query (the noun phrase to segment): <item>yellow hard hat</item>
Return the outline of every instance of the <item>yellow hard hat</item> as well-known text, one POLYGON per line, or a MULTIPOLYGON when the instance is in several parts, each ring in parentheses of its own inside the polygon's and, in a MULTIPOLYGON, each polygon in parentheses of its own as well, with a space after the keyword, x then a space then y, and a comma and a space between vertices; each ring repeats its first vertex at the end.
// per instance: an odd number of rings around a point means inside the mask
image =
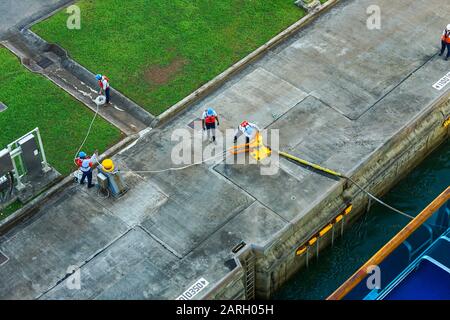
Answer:
POLYGON ((114 169, 114 164, 112 160, 110 159, 106 159, 102 161, 102 167, 105 172, 112 172, 114 169))

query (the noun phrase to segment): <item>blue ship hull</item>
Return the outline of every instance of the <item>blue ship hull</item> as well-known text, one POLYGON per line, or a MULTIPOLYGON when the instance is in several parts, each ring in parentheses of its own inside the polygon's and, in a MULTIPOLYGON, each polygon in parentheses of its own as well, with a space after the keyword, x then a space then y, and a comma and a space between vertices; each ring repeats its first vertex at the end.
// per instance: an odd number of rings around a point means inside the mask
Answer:
MULTIPOLYGON (((395 240, 399 235, 395 237, 332 295, 327 299, 362 300, 450 300, 450 200, 447 200, 422 223, 414 227, 414 231, 410 233, 406 239, 398 245, 395 240), (379 283, 374 289, 370 282, 373 278, 373 274, 367 274, 364 269, 372 261, 379 261, 380 257, 385 257, 378 263, 380 279, 379 283), (389 249, 396 246, 395 250, 389 249), (364 272, 365 276, 361 277, 364 272)), ((402 232, 408 231, 408 225, 402 232)), ((444 194, 448 195, 449 188, 444 194)), ((414 219, 411 224, 414 225, 414 219)))

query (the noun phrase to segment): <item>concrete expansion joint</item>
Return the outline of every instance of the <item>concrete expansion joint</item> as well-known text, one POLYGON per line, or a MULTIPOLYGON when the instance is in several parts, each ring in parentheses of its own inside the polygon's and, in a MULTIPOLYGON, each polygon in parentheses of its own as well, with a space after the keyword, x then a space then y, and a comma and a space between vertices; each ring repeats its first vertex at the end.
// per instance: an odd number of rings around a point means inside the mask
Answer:
POLYGON ((366 114, 382 101, 393 92, 408 80, 417 72, 421 69, 427 64, 431 61, 437 56, 437 53, 429 57, 420 65, 412 71, 398 83, 392 88, 384 94, 368 108, 363 112, 353 119, 350 120, 357 120, 359 119, 366 114))
POLYGON ((78 270, 82 269, 83 267, 114 244, 116 242, 128 234, 132 229, 133 228, 128 228, 127 230, 111 241, 92 255, 82 262, 76 265, 78 267, 70 273, 66 272, 64 276, 59 279, 50 287, 46 290, 40 293, 35 299, 39 300, 42 297, 46 294, 51 291, 64 281, 66 280, 73 274, 78 270))
POLYGON ((153 234, 143 226, 139 224, 137 227, 144 231, 146 234, 152 238, 157 242, 169 252, 175 256, 177 258, 181 260, 185 255, 179 253, 169 245, 159 238, 153 234))
MULTIPOLYGON (((311 91, 308 96, 310 96, 316 99, 329 108, 338 113, 347 119, 351 121, 355 121, 359 119, 360 116, 353 117, 350 115, 343 112, 337 108, 334 107, 327 102, 320 98, 320 97, 315 91, 311 91)), ((362 117, 362 114, 361 115, 362 117)))
MULTIPOLYGON (((264 207, 271 211, 266 205, 261 202, 257 200, 256 196, 250 193, 248 189, 245 189, 238 184, 234 181, 230 179, 229 179, 220 172, 219 173, 216 169, 215 171, 215 166, 210 170, 213 171, 219 177, 224 180, 233 185, 242 192, 249 196, 253 201, 247 208, 251 206, 254 202, 258 202, 259 203, 264 207)), ((282 216, 277 212, 274 212, 279 218, 288 223, 289 223, 289 220, 288 220, 282 216)), ((245 207, 242 211, 246 209, 245 207)))

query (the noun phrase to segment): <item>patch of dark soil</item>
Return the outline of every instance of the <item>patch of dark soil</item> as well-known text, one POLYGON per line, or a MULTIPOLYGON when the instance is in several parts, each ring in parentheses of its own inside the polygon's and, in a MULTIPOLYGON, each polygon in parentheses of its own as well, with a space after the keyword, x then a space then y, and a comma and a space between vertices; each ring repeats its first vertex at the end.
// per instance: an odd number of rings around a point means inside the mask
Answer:
POLYGON ((169 82, 176 74, 182 70, 183 66, 184 66, 189 62, 185 59, 181 58, 176 58, 167 66, 162 67, 160 66, 153 66, 149 68, 145 71, 145 78, 148 83, 159 85, 163 85, 169 82))

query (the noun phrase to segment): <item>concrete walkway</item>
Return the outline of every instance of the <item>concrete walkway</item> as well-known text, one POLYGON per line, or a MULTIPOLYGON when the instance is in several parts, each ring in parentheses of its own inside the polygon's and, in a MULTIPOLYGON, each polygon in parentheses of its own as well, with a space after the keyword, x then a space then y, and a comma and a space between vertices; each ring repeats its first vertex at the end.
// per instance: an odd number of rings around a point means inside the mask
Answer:
POLYGON ((233 269, 231 249, 242 240, 261 246, 275 242, 278 232, 293 222, 302 226, 305 235, 316 221, 308 213, 330 192, 343 183, 317 174, 281 159, 278 175, 262 176, 258 165, 234 165, 210 162, 181 171, 147 174, 137 171, 162 169, 171 166, 172 133, 175 128, 184 128, 201 114, 206 106, 215 106, 221 117, 221 130, 235 127, 243 118, 258 123, 261 127, 280 130, 280 148, 351 176, 380 148, 433 101, 447 92, 448 88, 438 91, 431 86, 449 72, 450 64, 437 57, 440 33, 447 23, 450 4, 439 0, 420 1, 361 0, 343 2, 285 43, 235 77, 220 89, 161 129, 153 130, 129 149, 113 158, 125 174, 130 191, 119 200, 101 199, 94 190, 87 190, 75 185, 52 199, 29 221, 18 226, 0 239, 0 250, 9 260, 0 267, 0 298, 40 299, 175 299, 201 276, 214 286, 233 269), (366 7, 377 3, 382 9, 382 29, 370 31, 366 29, 366 7), (81 290, 70 290, 66 285, 67 269, 74 265, 81 269, 81 290))
MULTIPOLYGON (((98 96, 98 88, 88 84, 79 79, 76 75, 68 70, 62 65, 67 64, 68 58, 59 56, 50 50, 43 52, 39 46, 32 41, 26 41, 26 37, 20 32, 22 28, 26 28, 68 4, 74 2, 74 0, 25 0, 21 1, 9 0, 0 1, 0 11, 1 15, 0 24, 0 41, 10 50, 19 57, 26 67, 32 71, 43 75, 84 104, 93 111, 97 111, 97 107, 93 100, 98 96)), ((100 108, 98 111, 100 116, 118 128, 127 135, 135 134, 148 127, 143 120, 139 119, 131 114, 123 105, 124 103, 123 99, 117 99, 117 95, 113 91, 112 98, 112 106, 109 108, 100 108)), ((141 113, 147 113, 143 109, 141 113)))
POLYGON ((42 18, 56 10, 73 1, 70 0, 19 0, 21 1, 13 0, 2 0, 0 3, 0 12, 1 16, 0 23, 0 40, 3 40, 8 31, 18 30, 42 18))

